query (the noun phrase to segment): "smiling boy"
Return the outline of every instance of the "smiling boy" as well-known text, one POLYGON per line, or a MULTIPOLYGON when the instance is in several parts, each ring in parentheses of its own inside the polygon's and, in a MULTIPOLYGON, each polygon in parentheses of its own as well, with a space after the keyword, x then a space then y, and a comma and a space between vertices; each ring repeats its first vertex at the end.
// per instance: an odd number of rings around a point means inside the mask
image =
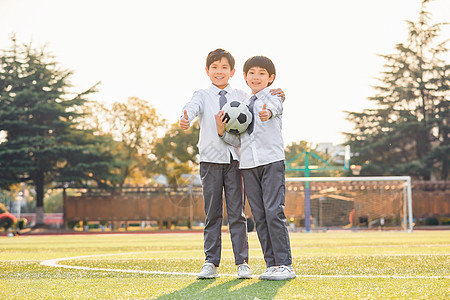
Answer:
POLYGON ((269 93, 269 87, 273 82, 276 75, 275 66, 271 60, 263 56, 254 56, 246 61, 244 68, 244 77, 253 94, 251 98, 246 102, 254 117, 246 132, 238 136, 225 132, 224 112, 220 111, 216 116, 217 131, 224 141, 237 147, 241 145, 240 169, 244 179, 245 193, 248 199, 255 222, 258 236, 266 263, 267 269, 259 278, 269 280, 282 280, 295 278, 295 273, 292 264, 292 259, 286 217, 284 213, 285 199, 285 160, 283 139, 281 134, 282 122, 282 102, 269 93), (255 112, 259 112, 256 118, 255 112))

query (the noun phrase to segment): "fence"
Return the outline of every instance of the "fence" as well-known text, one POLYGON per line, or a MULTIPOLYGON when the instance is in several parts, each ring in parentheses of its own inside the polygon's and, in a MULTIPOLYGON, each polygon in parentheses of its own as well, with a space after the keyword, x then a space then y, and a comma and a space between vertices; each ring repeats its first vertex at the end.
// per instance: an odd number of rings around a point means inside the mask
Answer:
MULTIPOLYGON (((173 224, 203 222, 205 218, 203 206, 201 187, 170 188, 166 187, 126 187, 119 192, 112 193, 100 190, 78 190, 79 196, 68 196, 64 194, 64 221, 66 225, 70 222, 87 221, 105 221, 109 222, 153 220, 158 222, 160 228, 164 225, 169 227, 173 224)), ((450 181, 427 182, 413 181, 412 185, 413 213, 416 219, 428 217, 450 217, 450 181)), ((288 219, 294 219, 299 227, 304 217, 304 196, 302 183, 287 183, 285 212, 288 219)), ((328 202, 335 200, 344 204, 338 209, 342 211, 341 224, 348 223, 350 211, 354 208, 344 199, 330 199, 320 203, 326 207, 328 202)), ((384 193, 383 198, 386 204, 382 208, 386 213, 393 207, 400 205, 396 196, 384 193)), ((357 213, 362 216, 370 216, 375 214, 374 208, 361 206, 357 213)), ((331 210, 324 210, 312 198, 311 209, 324 216, 331 210)), ((316 183, 310 186, 312 190, 330 188, 322 184, 316 183)), ((362 183, 347 183, 351 189, 358 189, 362 183)), ((247 203, 246 208, 246 216, 251 218, 251 212, 247 203)), ((329 224, 318 223, 317 226, 334 226, 333 222, 329 224)), ((224 210, 224 220, 226 220, 226 210, 224 210)))

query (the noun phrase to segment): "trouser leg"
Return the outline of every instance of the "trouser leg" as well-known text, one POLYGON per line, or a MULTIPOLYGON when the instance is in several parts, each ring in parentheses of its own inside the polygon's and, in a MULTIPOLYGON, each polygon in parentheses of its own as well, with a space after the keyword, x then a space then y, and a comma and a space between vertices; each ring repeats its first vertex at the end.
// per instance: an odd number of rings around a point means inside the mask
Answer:
POLYGON ((223 190, 223 183, 222 166, 218 164, 200 162, 200 173, 202 181, 202 185, 204 202, 204 208, 206 217, 205 221, 204 236, 204 243, 205 261, 212 263, 217 266, 220 266, 221 252, 221 237, 223 202, 222 198, 223 190))
POLYGON ((248 248, 247 227, 244 209, 244 199, 242 191, 242 184, 241 173, 238 167, 238 161, 232 161, 224 170, 224 185, 226 204, 229 228, 233 251, 235 259, 235 264, 241 264, 248 261, 248 248))
POLYGON ((261 178, 263 171, 263 167, 258 167, 254 168, 241 170, 244 180, 245 193, 249 202, 255 223, 257 233, 261 246, 265 262, 267 267, 275 266, 276 263, 269 231, 267 220, 266 221, 265 209, 263 201, 263 191, 261 185, 261 178))
POLYGON ((287 225, 287 220, 284 212, 285 204, 285 168, 284 161, 278 161, 264 166, 264 172, 261 181, 263 200, 267 223, 276 263, 276 265, 291 265, 292 261, 290 241, 287 225))

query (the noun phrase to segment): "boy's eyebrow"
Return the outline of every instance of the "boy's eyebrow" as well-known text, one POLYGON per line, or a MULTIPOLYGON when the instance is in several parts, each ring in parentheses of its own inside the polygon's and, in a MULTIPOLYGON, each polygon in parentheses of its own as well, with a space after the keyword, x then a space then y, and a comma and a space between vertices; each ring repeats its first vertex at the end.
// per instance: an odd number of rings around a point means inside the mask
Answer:
POLYGON ((212 65, 214 64, 217 65, 221 64, 230 65, 228 62, 223 62, 223 63, 220 61, 215 61, 210 64, 212 65))
POLYGON ((249 69, 248 72, 268 72, 267 69, 266 69, 262 67, 253 67, 249 69))
POLYGON ((230 64, 228 63, 223 64, 217 63, 213 63, 209 66, 215 66, 230 67, 231 68, 230 64))

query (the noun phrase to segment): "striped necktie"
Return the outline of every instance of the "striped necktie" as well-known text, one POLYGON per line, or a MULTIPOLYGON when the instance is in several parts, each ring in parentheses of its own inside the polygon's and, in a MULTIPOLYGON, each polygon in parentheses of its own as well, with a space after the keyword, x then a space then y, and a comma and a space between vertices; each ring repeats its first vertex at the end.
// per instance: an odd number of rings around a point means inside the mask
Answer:
POLYGON ((221 90, 219 93, 220 96, 219 101, 220 105, 220 109, 222 109, 225 104, 227 103, 227 98, 226 100, 225 94, 228 93, 224 90, 221 90))
POLYGON ((252 115, 252 122, 250 123, 248 128, 247 131, 249 135, 253 132, 255 119, 254 111, 254 104, 257 98, 254 94, 250 99, 249 110, 252 115))

